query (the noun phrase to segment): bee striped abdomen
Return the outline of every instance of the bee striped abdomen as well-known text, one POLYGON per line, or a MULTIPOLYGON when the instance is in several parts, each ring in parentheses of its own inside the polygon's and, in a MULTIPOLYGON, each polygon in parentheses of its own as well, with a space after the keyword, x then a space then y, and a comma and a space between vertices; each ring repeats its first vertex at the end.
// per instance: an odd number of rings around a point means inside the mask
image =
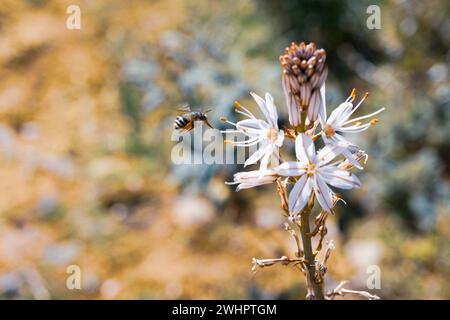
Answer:
POLYGON ((179 116, 175 119, 174 124, 174 128, 177 129, 181 129, 185 127, 189 122, 189 121, 182 116, 179 116))

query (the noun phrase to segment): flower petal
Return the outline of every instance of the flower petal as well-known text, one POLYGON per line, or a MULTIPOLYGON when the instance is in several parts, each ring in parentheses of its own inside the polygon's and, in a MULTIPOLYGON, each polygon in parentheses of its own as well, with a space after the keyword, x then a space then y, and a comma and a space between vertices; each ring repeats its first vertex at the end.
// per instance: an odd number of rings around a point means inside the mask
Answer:
POLYGON ((273 152, 274 148, 275 147, 271 144, 265 147, 264 157, 263 155, 260 166, 260 170, 266 170, 268 166, 268 163, 273 152))
POLYGON ((327 120, 326 102, 325 89, 325 85, 324 83, 320 89, 320 99, 321 105, 320 103, 319 117, 320 123, 322 127, 324 126, 327 120))
POLYGON ((274 171, 279 175, 282 176, 300 176, 304 174, 305 172, 305 168, 306 164, 304 163, 293 161, 289 161, 283 163, 275 168, 274 167, 274 171))
POLYGON ((332 125, 332 127, 336 130, 346 121, 346 117, 351 114, 352 108, 353 106, 351 102, 342 102, 337 108, 332 111, 330 116, 327 121, 328 124, 332 125))
POLYGON ((282 79, 282 86, 285 97, 287 107, 289 116, 289 122, 293 127, 298 126, 300 122, 299 109, 298 103, 292 92, 293 90, 290 79, 290 76, 283 74, 282 79))
POLYGON ((272 170, 263 170, 265 171, 257 170, 246 172, 239 172, 233 175, 234 181, 230 183, 225 184, 238 184, 236 191, 243 190, 241 189, 246 189, 265 184, 273 183, 278 177, 276 173, 272 170))
POLYGON ((361 170, 363 169, 363 168, 359 162, 353 154, 349 149, 344 149, 343 148, 342 153, 347 160, 355 167, 361 170))
POLYGON ((300 109, 300 105, 298 100, 293 93, 290 93, 289 101, 290 105, 289 114, 289 120, 291 125, 295 127, 296 126, 300 125, 301 120, 300 109))
POLYGON ((327 211, 330 212, 333 207, 333 196, 332 198, 333 193, 331 189, 329 188, 325 182, 319 175, 315 175, 314 182, 314 191, 317 199, 322 208, 327 211))
POLYGON ((250 136, 257 136, 259 135, 261 130, 266 130, 271 127, 265 122, 265 121, 257 119, 246 119, 240 121, 236 123, 236 128, 243 131, 246 134, 250 136))
POLYGON ((272 128, 278 128, 278 116, 275 104, 274 105, 274 100, 271 94, 270 93, 266 93, 265 98, 266 102, 266 106, 269 112, 270 119, 267 120, 271 120, 269 122, 270 125, 271 123, 272 128))
POLYGON ((277 147, 281 147, 283 145, 284 137, 285 139, 284 132, 285 131, 281 130, 278 132, 278 136, 275 142, 274 143, 277 147))
POLYGON ((265 100, 255 93, 254 92, 250 92, 251 95, 258 105, 261 111, 264 115, 267 120, 268 123, 272 122, 271 121, 270 113, 265 101, 265 100))
POLYGON ((290 192, 288 201, 289 203, 289 210, 291 215, 296 215, 304 208, 308 201, 311 194, 312 186, 311 179, 306 176, 308 175, 302 175, 300 179, 296 183, 290 192))
POLYGON ((320 174, 328 184, 341 189, 345 189, 360 188, 361 184, 357 176, 348 171, 338 168, 335 166, 328 166, 318 169, 320 170, 320 174))
POLYGON ((323 148, 318 151, 317 156, 318 161, 320 166, 326 165, 326 164, 330 162, 342 153, 342 147, 336 143, 331 139, 326 138, 328 139, 324 140, 326 144, 323 148))
POLYGON ((313 141, 311 137, 303 133, 299 135, 298 135, 295 142, 295 146, 296 156, 298 160, 302 162, 306 162, 310 161, 314 163, 316 162, 315 147, 313 141))
POLYGON ((311 122, 312 122, 316 121, 319 114, 321 101, 320 94, 319 90, 314 90, 312 95, 311 96, 309 105, 308 110, 308 117, 311 122))
POLYGON ((260 160, 266 153, 270 145, 265 145, 267 146, 260 146, 260 148, 255 152, 245 161, 244 166, 245 167, 249 165, 253 164, 260 160))

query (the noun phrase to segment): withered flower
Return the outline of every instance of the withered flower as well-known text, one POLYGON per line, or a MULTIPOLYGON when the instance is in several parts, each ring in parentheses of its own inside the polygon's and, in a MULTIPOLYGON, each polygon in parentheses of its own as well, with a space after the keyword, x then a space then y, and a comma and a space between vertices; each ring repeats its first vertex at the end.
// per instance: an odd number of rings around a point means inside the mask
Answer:
POLYGON ((234 174, 233 178, 234 182, 226 182, 226 184, 231 185, 238 184, 236 191, 239 191, 243 189, 253 188, 254 187, 267 184, 270 184, 276 181, 278 177, 277 173, 271 169, 264 170, 257 170, 245 172, 238 172, 234 174))
POLYGON ((290 46, 285 49, 285 54, 280 56, 279 60, 283 68, 282 83, 283 89, 286 99, 289 115, 290 124, 295 127, 301 124, 301 113, 307 113, 308 119, 310 123, 316 121, 319 115, 321 104, 325 103, 324 83, 328 74, 326 63, 326 53, 324 49, 317 49, 316 45, 312 42, 308 44, 302 42, 299 44, 292 42, 290 46))

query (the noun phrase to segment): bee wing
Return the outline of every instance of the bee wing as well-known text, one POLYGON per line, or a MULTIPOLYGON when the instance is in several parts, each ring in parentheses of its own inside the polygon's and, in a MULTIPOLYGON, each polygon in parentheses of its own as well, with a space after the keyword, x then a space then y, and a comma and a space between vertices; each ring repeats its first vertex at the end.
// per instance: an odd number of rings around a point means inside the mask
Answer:
POLYGON ((207 113, 213 110, 215 108, 212 106, 206 106, 201 109, 208 108, 206 111, 202 111, 202 113, 207 113))
POLYGON ((187 113, 191 111, 190 106, 188 104, 184 104, 180 106, 177 109, 177 111, 184 113, 187 113))

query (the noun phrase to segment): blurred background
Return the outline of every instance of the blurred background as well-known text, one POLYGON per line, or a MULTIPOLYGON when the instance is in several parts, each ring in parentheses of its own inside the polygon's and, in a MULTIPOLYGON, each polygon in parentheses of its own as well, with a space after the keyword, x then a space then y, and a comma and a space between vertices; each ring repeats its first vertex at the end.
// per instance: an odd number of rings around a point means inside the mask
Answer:
POLYGON ((328 239, 335 240, 337 247, 330 259, 326 287, 331 290, 341 279, 349 279, 353 289, 366 290, 367 266, 378 265, 381 269, 381 289, 371 291, 385 299, 450 299, 450 150, 450 72, 450 1, 263 1, 255 0, 233 1, 182 0, 126 1, 1 0, 0 11, 0 297, 6 299, 147 299, 208 298, 304 299, 304 277, 292 267, 276 266, 251 273, 251 259, 291 256, 296 245, 282 227, 283 220, 273 185, 235 193, 233 188, 224 184, 241 165, 173 165, 169 156, 175 143, 170 139, 177 106, 186 102, 195 107, 214 106, 209 120, 218 128, 225 128, 218 119, 222 114, 234 120, 233 103, 237 99, 254 111, 256 106, 247 93, 252 90, 261 95, 268 91, 274 95, 282 123, 286 124, 287 114, 281 87, 281 69, 277 58, 292 41, 313 41, 328 52, 327 98, 329 111, 346 98, 353 87, 372 93, 359 112, 365 114, 384 106, 388 109, 381 115, 379 125, 353 138, 370 155, 365 171, 360 173, 363 189, 343 193, 348 205, 338 204, 337 214, 328 221, 328 239), (77 264, 81 268, 82 290, 66 289, 66 267, 77 264), (81 7, 81 30, 66 29, 67 8, 72 3, 81 7), (367 29, 367 6, 374 4, 381 8, 381 30, 367 29))

